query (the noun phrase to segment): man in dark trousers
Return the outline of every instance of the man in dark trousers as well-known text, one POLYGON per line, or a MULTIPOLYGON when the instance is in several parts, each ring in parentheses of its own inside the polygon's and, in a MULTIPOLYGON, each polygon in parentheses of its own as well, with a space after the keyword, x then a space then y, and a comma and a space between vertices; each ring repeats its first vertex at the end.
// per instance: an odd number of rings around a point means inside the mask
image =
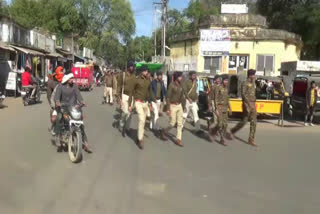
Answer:
POLYGON ((249 120, 250 122, 250 130, 248 144, 252 145, 253 146, 257 146, 254 141, 255 141, 256 126, 257 122, 256 101, 256 94, 255 75, 256 71, 252 69, 248 70, 248 77, 247 81, 243 82, 241 86, 241 91, 243 106, 243 112, 244 116, 243 120, 236 125, 231 131, 231 138, 233 138, 233 135, 236 133, 246 125, 249 120))
POLYGON ((308 118, 309 120, 309 124, 310 126, 314 126, 312 122, 313 122, 313 118, 316 104, 317 103, 318 95, 316 87, 315 81, 312 81, 310 87, 307 91, 306 96, 306 110, 304 126, 308 126, 308 118))

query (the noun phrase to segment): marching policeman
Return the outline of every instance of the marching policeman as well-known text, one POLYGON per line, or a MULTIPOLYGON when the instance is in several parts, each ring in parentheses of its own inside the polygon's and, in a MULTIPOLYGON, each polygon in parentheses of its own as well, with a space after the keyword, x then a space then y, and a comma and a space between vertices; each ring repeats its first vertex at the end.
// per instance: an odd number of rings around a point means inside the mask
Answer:
POLYGON ((208 108, 212 110, 213 116, 213 121, 210 126, 209 129, 213 128, 216 123, 217 125, 217 118, 215 104, 214 105, 215 90, 220 86, 221 82, 221 77, 217 75, 214 79, 210 90, 208 96, 208 108))
POLYGON ((122 132, 122 134, 125 138, 126 132, 130 126, 130 122, 129 101, 129 96, 133 89, 133 83, 136 78, 135 74, 134 73, 134 63, 130 62, 129 62, 127 66, 127 71, 123 72, 118 75, 117 84, 117 92, 118 102, 120 103, 122 112, 121 115, 120 124, 120 128, 122 132))
POLYGON ((183 147, 182 138, 183 119, 184 105, 185 101, 183 89, 181 85, 182 79, 182 73, 180 72, 175 72, 174 75, 174 81, 169 85, 167 101, 168 110, 167 113, 170 117, 170 123, 169 127, 168 127, 162 131, 162 136, 163 140, 168 140, 167 136, 166 136, 169 131, 177 124, 177 132, 176 139, 177 137, 176 143, 178 146, 183 147))
POLYGON ((228 110, 230 106, 229 105, 228 84, 228 76, 223 74, 222 79, 222 85, 217 86, 214 91, 214 99, 215 113, 217 117, 217 126, 210 132, 210 136, 212 136, 212 140, 214 140, 214 136, 218 130, 220 136, 220 142, 222 145, 226 145, 225 143, 225 139, 224 139, 226 134, 228 123, 228 110))
POLYGON ((248 70, 248 77, 247 81, 244 82, 241 87, 241 92, 243 104, 243 110, 244 116, 243 120, 236 125, 232 130, 231 128, 231 137, 233 138, 234 134, 236 133, 246 125, 249 120, 250 122, 250 130, 248 143, 253 146, 257 146, 254 141, 255 141, 256 126, 257 122, 256 101, 256 94, 255 75, 256 71, 252 69, 248 70))
POLYGON ((105 84, 104 93, 104 97, 103 104, 109 103, 109 104, 113 105, 113 88, 114 84, 113 79, 114 79, 112 74, 110 70, 106 71, 105 70, 104 81, 104 86, 105 84))
POLYGON ((142 150, 144 149, 144 145, 143 141, 145 125, 146 119, 148 112, 151 107, 151 104, 149 104, 150 96, 150 90, 151 83, 149 79, 148 78, 148 67, 146 66, 142 66, 141 69, 141 73, 137 78, 133 80, 133 90, 131 90, 128 103, 129 103, 129 112, 133 111, 132 110, 132 106, 131 108, 133 96, 135 100, 135 107, 138 114, 139 123, 138 126, 138 147, 142 150))
POLYGON ((189 80, 185 81, 183 87, 186 99, 186 111, 183 116, 184 118, 184 123, 183 121, 184 124, 186 120, 190 111, 190 109, 192 113, 196 131, 199 131, 200 129, 200 122, 198 114, 198 110, 199 110, 197 102, 198 101, 197 86, 197 77, 195 72, 193 71, 192 70, 189 74, 190 78, 189 80))

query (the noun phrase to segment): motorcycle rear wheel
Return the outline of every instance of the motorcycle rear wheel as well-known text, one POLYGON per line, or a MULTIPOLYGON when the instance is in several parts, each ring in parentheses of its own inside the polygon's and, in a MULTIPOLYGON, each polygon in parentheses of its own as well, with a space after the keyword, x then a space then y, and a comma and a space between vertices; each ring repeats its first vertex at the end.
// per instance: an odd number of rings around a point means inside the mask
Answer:
POLYGON ((80 131, 73 131, 70 137, 69 136, 68 149, 69 159, 74 163, 78 163, 82 161, 82 136, 80 131))

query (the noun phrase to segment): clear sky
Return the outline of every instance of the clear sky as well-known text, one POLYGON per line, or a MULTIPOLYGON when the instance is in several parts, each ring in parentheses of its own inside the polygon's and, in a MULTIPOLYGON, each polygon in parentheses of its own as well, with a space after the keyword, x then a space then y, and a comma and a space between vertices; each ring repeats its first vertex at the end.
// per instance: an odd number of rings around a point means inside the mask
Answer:
MULTIPOLYGON (((152 35, 153 25, 153 1, 160 2, 162 1, 160 0, 130 0, 135 17, 136 23, 136 35, 139 36, 143 35, 150 36, 152 35)), ((169 8, 175 8, 181 10, 187 7, 190 0, 169 0, 169 8)), ((161 15, 162 14, 158 14, 159 19, 161 15)))

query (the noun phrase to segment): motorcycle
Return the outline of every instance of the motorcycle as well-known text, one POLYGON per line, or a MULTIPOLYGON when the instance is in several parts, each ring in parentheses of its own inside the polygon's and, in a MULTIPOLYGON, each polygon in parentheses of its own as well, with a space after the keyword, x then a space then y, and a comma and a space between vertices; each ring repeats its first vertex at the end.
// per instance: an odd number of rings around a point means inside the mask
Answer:
POLYGON ((5 96, 3 91, 0 91, 0 107, 3 107, 3 103, 5 99, 5 96))
POLYGON ((40 103, 41 99, 40 100, 41 94, 41 93, 39 85, 37 83, 36 88, 35 94, 33 97, 32 94, 33 88, 26 87, 22 87, 21 92, 22 99, 24 106, 26 106, 32 104, 40 103))
POLYGON ((78 163, 81 162, 83 155, 82 156, 83 136, 83 127, 84 125, 82 111, 82 106, 77 105, 72 107, 61 107, 62 118, 60 122, 60 134, 55 134, 55 145, 62 145, 68 148, 69 159, 74 163, 78 163))
POLYGON ((43 78, 41 79, 40 80, 40 90, 42 91, 46 91, 47 89, 47 78, 43 78))

